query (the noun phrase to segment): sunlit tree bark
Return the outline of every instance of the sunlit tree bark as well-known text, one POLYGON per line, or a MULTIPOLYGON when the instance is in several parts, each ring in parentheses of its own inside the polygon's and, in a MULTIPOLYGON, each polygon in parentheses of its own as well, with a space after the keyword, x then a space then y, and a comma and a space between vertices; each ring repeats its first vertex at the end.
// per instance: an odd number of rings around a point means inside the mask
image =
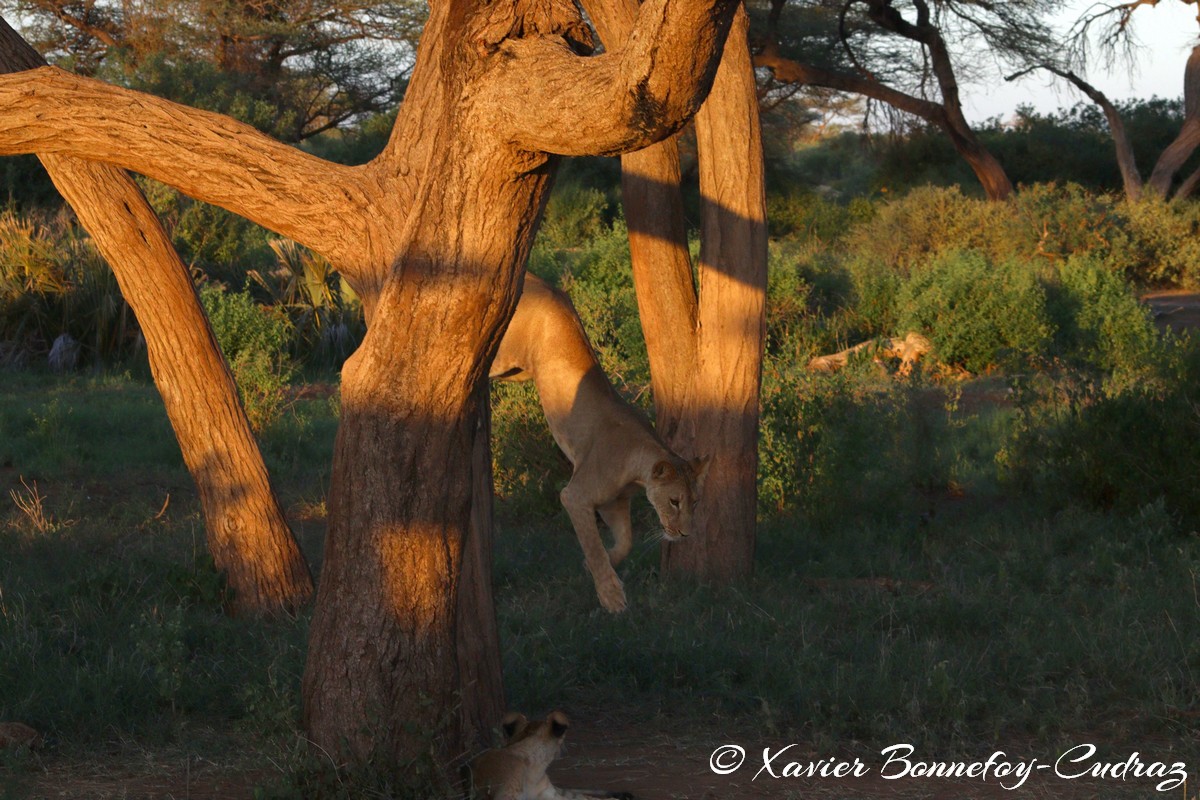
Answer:
POLYGON ((342 369, 342 416, 335 447, 325 562, 313 620, 304 686, 305 726, 315 746, 341 760, 381 759, 398 768, 429 752, 444 766, 463 753, 465 733, 458 711, 461 694, 486 685, 462 686, 457 657, 457 612, 465 539, 472 524, 474 457, 480 426, 481 383, 518 296, 522 271, 549 187, 554 155, 617 154, 639 149, 670 136, 694 115, 711 86, 737 3, 732 0, 649 0, 641 6, 630 38, 600 56, 586 57, 590 35, 574 4, 565 0, 444 0, 433 4, 410 86, 388 147, 377 160, 361 168, 337 167, 283 146, 237 122, 43 68, 0 78, 0 154, 38 152, 104 161, 145 172, 192 195, 244 214, 327 255, 364 298, 370 321, 365 341, 342 369))

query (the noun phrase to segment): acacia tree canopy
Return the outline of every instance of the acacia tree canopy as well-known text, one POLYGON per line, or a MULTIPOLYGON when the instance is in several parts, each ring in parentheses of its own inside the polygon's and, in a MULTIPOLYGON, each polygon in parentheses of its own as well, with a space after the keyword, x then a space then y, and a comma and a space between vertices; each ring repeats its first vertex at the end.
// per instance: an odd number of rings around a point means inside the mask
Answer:
POLYGON ((25 21, 23 33, 50 61, 84 75, 94 76, 194 106, 228 114, 286 141, 299 141, 369 113, 392 108, 402 95, 425 16, 424 4, 411 0, 391 2, 292 0, 147 0, 135 3, 113 0, 0 0, 0 12, 25 21))
POLYGON ((861 95, 887 110, 895 125, 906 115, 911 115, 944 131, 962 157, 972 166, 989 197, 1000 200, 1012 191, 1012 185, 999 162, 984 147, 962 113, 961 81, 982 76, 980 51, 985 50, 996 65, 1052 61, 1056 46, 1045 20, 1057 7, 1057 0, 1022 0, 1010 3, 992 3, 981 0, 803 0, 755 0, 754 6, 763 45, 754 63, 769 70, 774 84, 804 84, 861 95))

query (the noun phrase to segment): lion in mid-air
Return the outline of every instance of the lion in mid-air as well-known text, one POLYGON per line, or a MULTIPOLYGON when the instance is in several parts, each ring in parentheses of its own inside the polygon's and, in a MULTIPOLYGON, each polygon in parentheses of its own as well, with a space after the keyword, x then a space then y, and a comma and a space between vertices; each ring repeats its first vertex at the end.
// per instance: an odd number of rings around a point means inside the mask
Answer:
POLYGON ((633 542, 629 499, 643 487, 663 526, 663 538, 674 542, 692 534, 694 508, 709 464, 708 457, 687 461, 665 447, 643 413, 620 397, 603 372, 568 297, 528 272, 521 298, 489 372, 491 379, 518 381, 534 380, 552 436, 573 466, 573 476, 559 495, 574 527, 603 608, 615 613, 627 608, 623 585, 614 568, 629 554, 633 542), (597 512, 613 532, 614 546, 606 552, 596 521, 597 512))

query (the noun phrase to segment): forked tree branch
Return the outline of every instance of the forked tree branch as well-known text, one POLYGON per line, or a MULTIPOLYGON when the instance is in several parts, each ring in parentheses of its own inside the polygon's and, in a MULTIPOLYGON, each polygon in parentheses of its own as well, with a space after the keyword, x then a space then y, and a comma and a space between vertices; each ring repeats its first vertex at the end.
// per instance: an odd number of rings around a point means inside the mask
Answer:
POLYGON ((346 213, 350 207, 365 210, 369 205, 356 168, 337 165, 303 153, 228 117, 192 108, 48 67, 0 75, 0 154, 55 154, 114 164, 171 185, 193 198, 222 207, 297 241, 340 263, 362 247, 367 233, 355 227, 370 214, 346 213))
POLYGON ((560 39, 537 37, 507 40, 499 46, 481 86, 480 109, 504 137, 522 149, 566 155, 614 155, 639 149, 672 135, 695 114, 711 86, 738 0, 648 0, 640 8, 633 32, 622 47, 590 59, 578 56, 560 39))

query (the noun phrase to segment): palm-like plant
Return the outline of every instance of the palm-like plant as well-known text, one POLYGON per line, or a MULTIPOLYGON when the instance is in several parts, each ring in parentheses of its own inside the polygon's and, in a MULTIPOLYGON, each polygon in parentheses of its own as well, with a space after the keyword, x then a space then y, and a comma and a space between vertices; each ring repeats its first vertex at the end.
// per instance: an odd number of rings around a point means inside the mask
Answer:
POLYGON ((248 277, 266 293, 269 304, 286 311, 296 331, 294 346, 307 352, 295 355, 315 354, 327 363, 339 366, 353 350, 363 333, 362 311, 358 297, 325 258, 288 239, 275 239, 269 243, 277 258, 277 267, 265 275, 257 270, 251 270, 248 277))

